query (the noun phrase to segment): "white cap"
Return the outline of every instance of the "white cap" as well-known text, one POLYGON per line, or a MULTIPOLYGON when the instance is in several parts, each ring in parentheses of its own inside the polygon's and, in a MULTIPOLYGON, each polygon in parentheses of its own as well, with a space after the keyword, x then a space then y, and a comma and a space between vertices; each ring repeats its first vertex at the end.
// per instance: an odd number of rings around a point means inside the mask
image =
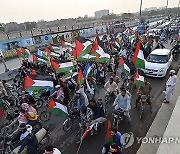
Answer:
POLYGON ((26 125, 27 132, 30 134, 32 131, 32 126, 30 125, 26 125))
POLYGON ((60 88, 60 85, 56 85, 55 88, 60 88))
POLYGON ((171 73, 175 74, 175 70, 170 70, 170 74, 171 73))

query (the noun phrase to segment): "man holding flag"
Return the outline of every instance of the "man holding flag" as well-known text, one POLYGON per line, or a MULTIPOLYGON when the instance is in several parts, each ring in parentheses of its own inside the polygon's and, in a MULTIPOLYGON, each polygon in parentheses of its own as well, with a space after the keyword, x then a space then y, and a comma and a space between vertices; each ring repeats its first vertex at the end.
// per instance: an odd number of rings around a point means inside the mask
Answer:
POLYGON ((144 86, 140 86, 137 93, 138 94, 138 98, 136 100, 134 108, 137 108, 137 104, 138 104, 141 98, 141 95, 145 95, 148 96, 147 102, 150 106, 150 112, 152 108, 151 104, 150 95, 152 90, 152 86, 151 85, 147 80, 145 77, 144 82, 144 86))

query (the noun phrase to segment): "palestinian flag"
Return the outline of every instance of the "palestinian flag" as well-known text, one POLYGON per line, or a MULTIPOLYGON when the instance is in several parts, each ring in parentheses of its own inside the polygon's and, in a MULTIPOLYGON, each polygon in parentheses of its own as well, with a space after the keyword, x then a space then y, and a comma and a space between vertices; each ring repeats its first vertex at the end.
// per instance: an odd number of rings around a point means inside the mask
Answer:
POLYGON ((60 47, 54 46, 52 46, 52 50, 56 52, 59 51, 60 51, 60 47))
POLYGON ((58 73, 64 73, 74 69, 74 67, 73 62, 58 63, 52 60, 51 59, 51 63, 53 67, 57 74, 58 73))
POLYGON ((76 72, 69 72, 67 73, 61 78, 60 79, 64 82, 69 79, 74 77, 79 74, 76 72))
POLYGON ((39 48, 37 51, 37 55, 45 59, 48 59, 48 55, 47 52, 43 51, 42 52, 39 48))
POLYGON ((23 58, 29 58, 30 57, 30 53, 29 49, 28 49, 24 47, 21 48, 21 53, 23 54, 23 58))
POLYGON ((94 126, 96 123, 93 123, 95 124, 90 124, 92 125, 88 126, 87 127, 83 134, 81 138, 81 143, 87 135, 89 131, 91 131, 94 126))
POLYGON ((129 27, 122 33, 128 33, 129 34, 133 33, 133 30, 129 27))
POLYGON ((134 38, 135 40, 137 36, 136 35, 132 35, 129 37, 129 41, 132 43, 134 40, 134 38))
POLYGON ((0 107, 0 117, 3 117, 5 114, 2 107, 0 107))
POLYGON ((90 52, 92 45, 91 41, 86 39, 82 37, 78 37, 78 39, 77 37, 75 41, 76 49, 75 47, 76 54, 75 54, 77 58, 77 61, 81 61, 83 58, 82 57, 86 55, 90 52))
POLYGON ((33 69, 31 71, 31 75, 37 75, 36 71, 33 69))
POLYGON ((64 47, 71 47, 72 49, 73 45, 71 43, 64 41, 66 40, 61 40, 61 45, 64 47))
POLYGON ((143 47, 141 41, 139 40, 136 47, 135 52, 133 56, 132 61, 136 67, 136 68, 145 69, 145 61, 148 55, 144 48, 143 47))
POLYGON ((137 70, 135 75, 134 82, 136 85, 136 86, 143 87, 145 86, 144 80, 144 76, 140 74, 143 74, 143 72, 139 70, 137 70))
POLYGON ((82 70, 80 69, 78 74, 77 83, 81 85, 84 84, 84 76, 82 70))
POLYGON ((89 54, 87 54, 85 55, 81 57, 80 56, 78 60, 81 61, 91 61, 95 59, 97 57, 89 54))
POLYGON ((122 42, 122 33, 118 33, 116 36, 116 40, 118 43, 122 42))
POLYGON ((23 58, 24 57, 21 51, 17 49, 16 50, 17 56, 21 58, 23 58))
POLYGON ((125 61, 123 57, 121 57, 119 63, 119 65, 122 69, 125 74, 130 75, 130 70, 131 72, 130 68, 130 65, 128 61, 126 59, 125 61))
POLYGON ((60 48, 57 46, 54 45, 50 43, 49 42, 48 47, 49 49, 55 51, 60 51, 60 48))
POLYGON ((101 55, 96 56, 96 57, 95 61, 101 63, 105 62, 109 62, 110 58, 110 55, 106 53, 104 53, 101 55))
POLYGON ((104 49, 104 45, 103 45, 102 41, 100 41, 99 37, 96 37, 95 42, 94 40, 93 45, 90 52, 91 55, 96 56, 95 61, 98 62, 108 62, 110 59, 110 55, 106 53, 105 53, 104 49))
POLYGON ((33 54, 33 62, 34 62, 47 63, 47 59, 46 61, 45 59, 41 58, 35 54, 33 54))
POLYGON ((45 47, 45 52, 50 56, 56 57, 59 58, 60 56, 60 54, 52 51, 47 47, 45 47))
POLYGON ((53 82, 52 81, 40 80, 36 80, 31 78, 27 75, 26 75, 24 83, 24 90, 25 90, 31 94, 32 95, 34 95, 39 96, 41 93, 43 89, 47 89, 51 88, 50 89, 54 88, 53 82))
POLYGON ((48 43, 48 48, 52 49, 52 45, 53 46, 51 43, 48 43))
POLYGON ((75 60, 76 58, 77 60, 77 52, 75 48, 72 48, 72 52, 75 60))
POLYGON ((59 103, 55 102, 53 98, 51 98, 49 102, 48 109, 49 112, 53 113, 66 118, 68 117, 68 111, 66 106, 61 104, 62 103, 59 103))
POLYGON ((110 47, 111 47, 111 51, 112 53, 116 53, 117 51, 117 50, 113 44, 111 44, 110 47))
POLYGON ((106 134, 106 138, 107 142, 112 143, 113 141, 112 135, 111 134, 112 126, 110 120, 108 120, 108 125, 106 134))
POLYGON ((115 47, 116 49, 120 49, 120 47, 119 40, 117 39, 115 39, 115 47))

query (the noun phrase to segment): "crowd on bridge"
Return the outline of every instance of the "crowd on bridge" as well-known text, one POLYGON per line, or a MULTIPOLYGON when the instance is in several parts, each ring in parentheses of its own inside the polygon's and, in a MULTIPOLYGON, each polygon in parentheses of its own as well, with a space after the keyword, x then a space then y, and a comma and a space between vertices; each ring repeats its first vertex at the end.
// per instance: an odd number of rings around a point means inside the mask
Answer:
MULTIPOLYGON (((127 117, 127 127, 131 125, 131 119, 130 112, 132 103, 132 91, 136 88, 138 95, 134 104, 136 109, 139 105, 141 109, 140 116, 141 119, 147 103, 151 112, 152 107, 151 100, 151 93, 153 88, 143 73, 143 69, 145 69, 145 60, 153 49, 165 49, 165 43, 169 43, 174 45, 172 51, 179 51, 179 29, 171 30, 168 26, 158 32, 147 33, 139 36, 138 32, 134 32, 134 35, 131 35, 133 30, 129 28, 124 33, 116 33, 106 34, 101 37, 97 34, 96 38, 93 40, 81 37, 77 37, 74 43, 61 40, 60 44, 64 50, 61 54, 58 51, 58 46, 53 44, 48 45, 43 49, 37 49, 37 52, 32 54, 34 60, 30 61, 28 59, 30 55, 27 48, 21 48, 21 50, 17 50, 17 56, 23 57, 22 66, 18 69, 18 73, 13 80, 13 84, 10 84, 5 80, 0 81, 1 112, 1 116, 6 115, 9 122, 6 126, 1 127, 1 133, 8 133, 0 139, 0 149, 7 153, 14 148, 19 147, 16 153, 21 153, 26 146, 28 154, 35 154, 41 151, 47 154, 60 154, 60 151, 47 143, 42 145, 39 138, 43 139, 47 134, 41 134, 41 137, 36 134, 40 134, 44 126, 49 119, 51 114, 57 114, 64 117, 63 130, 67 133, 72 127, 74 119, 79 123, 79 130, 75 137, 76 143, 82 143, 88 133, 94 135, 99 132, 99 127, 103 127, 104 122, 108 119, 108 127, 106 135, 107 143, 102 148, 102 154, 109 154, 107 153, 118 154, 123 153, 125 145, 122 135, 119 131, 119 121, 127 117), (103 94, 104 98, 98 97, 104 88, 103 94), (13 109, 17 110, 16 112, 9 114, 13 109), (11 132, 8 131, 14 126, 11 132), (109 120, 113 118, 113 122, 109 120), (43 107, 43 112, 40 111, 43 107)), ((171 95, 177 82, 176 72, 171 69, 169 78, 166 84, 165 99, 164 103, 169 103, 171 95)))

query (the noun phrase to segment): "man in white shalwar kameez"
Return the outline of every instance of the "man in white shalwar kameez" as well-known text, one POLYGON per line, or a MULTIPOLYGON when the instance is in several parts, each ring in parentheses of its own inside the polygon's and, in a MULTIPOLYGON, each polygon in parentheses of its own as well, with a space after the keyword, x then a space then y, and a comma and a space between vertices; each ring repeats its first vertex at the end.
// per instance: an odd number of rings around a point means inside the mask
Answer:
POLYGON ((170 101, 170 97, 173 93, 174 90, 177 83, 177 76, 175 74, 175 70, 171 70, 170 72, 170 76, 166 83, 166 87, 165 96, 166 94, 165 98, 164 103, 169 103, 170 101))

